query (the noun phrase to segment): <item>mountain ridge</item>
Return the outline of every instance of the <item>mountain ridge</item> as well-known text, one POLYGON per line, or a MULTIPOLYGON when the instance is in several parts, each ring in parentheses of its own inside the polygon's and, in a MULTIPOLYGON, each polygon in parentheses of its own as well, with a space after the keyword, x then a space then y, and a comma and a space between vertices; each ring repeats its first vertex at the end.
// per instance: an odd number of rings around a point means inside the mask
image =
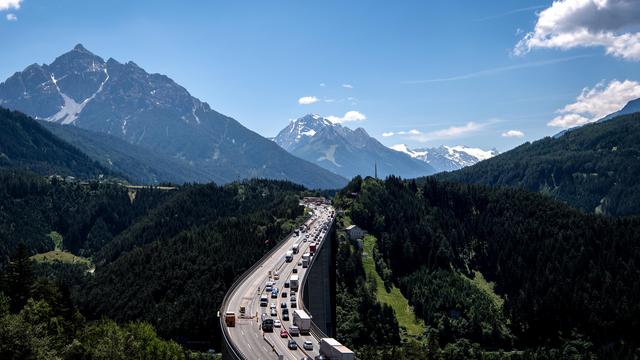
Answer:
POLYGON ((434 173, 435 171, 430 165, 395 151, 391 150, 369 135, 364 128, 359 127, 354 130, 316 114, 309 114, 290 122, 288 126, 281 130, 273 141, 284 149, 297 156, 317 164, 337 174, 349 178, 359 175, 366 176, 374 176, 376 172, 379 177, 385 177, 389 175, 395 175, 407 178, 413 178, 434 173))
POLYGON ((87 179, 95 178, 101 175, 113 175, 112 171, 108 170, 75 147, 52 134, 33 119, 19 112, 6 109, 0 107, 0 168, 11 169, 23 169, 32 171, 38 174, 47 176, 51 175, 70 176, 87 179))
POLYGON ((640 214, 640 186, 637 181, 637 174, 640 174, 640 144, 637 140, 640 136, 640 112, 628 115, 622 115, 607 121, 589 124, 571 131, 560 137, 548 137, 532 142, 528 142, 492 158, 453 172, 437 174, 435 178, 441 180, 494 186, 519 187, 549 195, 586 212, 617 216, 636 215, 640 214))
POLYGON ((21 72, 17 72, 0 85, 0 105, 24 112, 36 118, 66 125, 74 125, 87 130, 116 136, 132 144, 141 146, 149 150, 194 166, 217 182, 229 182, 244 178, 266 178, 290 180, 312 188, 337 188, 347 183, 346 179, 313 164, 295 157, 232 118, 216 112, 206 103, 190 95, 187 90, 165 75, 148 73, 132 61, 121 63, 111 57, 106 61, 79 44, 70 51, 59 56, 49 65, 31 65, 21 72))
POLYGON ((447 171, 452 171, 460 169, 464 167, 473 165, 480 161, 488 159, 500 153, 494 149, 488 151, 478 148, 472 148, 461 145, 453 146, 447 146, 443 145, 439 147, 410 149, 406 144, 397 144, 390 147, 391 149, 405 153, 414 158, 424 161, 434 167, 438 172, 447 171))

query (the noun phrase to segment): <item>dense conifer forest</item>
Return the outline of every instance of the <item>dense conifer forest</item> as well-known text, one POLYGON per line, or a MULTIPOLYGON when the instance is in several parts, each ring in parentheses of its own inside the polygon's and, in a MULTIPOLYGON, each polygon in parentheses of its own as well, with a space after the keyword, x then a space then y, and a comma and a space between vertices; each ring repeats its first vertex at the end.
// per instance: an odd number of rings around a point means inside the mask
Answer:
POLYGON ((233 281, 304 219, 303 207, 298 202, 305 188, 288 182, 265 180, 255 180, 225 185, 185 185, 174 190, 136 189, 135 195, 119 184, 66 182, 17 171, 0 172, 0 236, 2 267, 0 326, 5 330, 7 348, 0 348, 0 354, 15 354, 16 358, 50 358, 41 351, 50 350, 53 357, 68 358, 127 358, 126 353, 139 347, 143 358, 153 358, 166 351, 166 358, 183 358, 190 349, 205 351, 219 342, 216 313, 224 295, 233 281), (53 333, 51 321, 61 321, 64 334, 53 333), (47 297, 41 294, 39 283, 46 287, 47 297), (64 308, 57 307, 60 300, 65 302, 64 308), (31 315, 34 311, 42 313, 36 317, 31 315), (113 335, 101 341, 104 334, 113 335))
MULTIPOLYGON (((589 215, 544 196, 517 189, 499 189, 440 182, 431 179, 418 183, 391 177, 384 181, 356 178, 336 197, 336 205, 345 209, 353 222, 377 237, 378 270, 389 283, 398 285, 426 326, 422 350, 435 357, 455 358, 459 355, 470 358, 513 356, 527 358, 565 358, 569 357, 632 358, 639 354, 640 338, 640 291, 638 284, 640 257, 640 219, 589 215)), ((357 274, 359 254, 341 251, 345 255, 338 272, 357 274)), ((349 307, 348 294, 361 288, 361 284, 343 280, 345 288, 338 292, 348 299, 337 303, 349 307)), ((342 336, 357 342, 357 331, 343 328, 342 336)))
POLYGON ((640 112, 629 115, 622 116, 600 123, 590 124, 568 132, 558 138, 549 137, 530 143, 526 143, 507 152, 472 166, 454 172, 435 175, 440 180, 497 186, 519 187, 551 196, 587 212, 615 215, 640 215, 640 186, 638 179, 640 168, 640 112))

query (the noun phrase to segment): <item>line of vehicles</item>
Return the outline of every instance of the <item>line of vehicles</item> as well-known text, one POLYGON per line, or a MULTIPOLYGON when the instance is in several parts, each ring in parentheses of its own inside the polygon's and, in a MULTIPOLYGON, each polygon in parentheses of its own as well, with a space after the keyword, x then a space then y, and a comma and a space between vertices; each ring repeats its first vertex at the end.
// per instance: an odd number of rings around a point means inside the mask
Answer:
MULTIPOLYGON (((312 316, 303 309, 298 308, 298 293, 301 281, 299 272, 303 269, 308 269, 324 237, 335 214, 332 209, 322 205, 308 205, 312 212, 312 218, 307 223, 294 230, 295 240, 291 247, 286 249, 279 263, 268 271, 266 284, 259 290, 260 328, 263 333, 272 333, 278 331, 281 339, 288 339, 286 343, 289 350, 298 350, 299 346, 304 350, 304 354, 318 350, 320 355, 316 356, 316 360, 327 359, 350 360, 355 358, 353 353, 334 339, 330 338, 324 338, 314 345, 317 340, 309 336, 312 325, 312 316), (299 341, 295 341, 297 337, 301 337, 299 341), (315 223, 322 220, 322 224, 315 223)), ((230 311, 225 316, 225 322, 227 326, 235 326, 235 315, 230 311)))

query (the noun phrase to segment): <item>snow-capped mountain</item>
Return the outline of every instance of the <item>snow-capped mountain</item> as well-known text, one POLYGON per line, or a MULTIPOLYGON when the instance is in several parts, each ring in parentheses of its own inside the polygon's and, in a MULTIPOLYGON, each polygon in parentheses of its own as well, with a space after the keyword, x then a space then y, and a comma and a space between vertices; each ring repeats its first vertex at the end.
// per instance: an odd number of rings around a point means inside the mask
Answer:
POLYGON ((464 167, 472 165, 480 161, 488 159, 500 153, 496 149, 486 150, 461 146, 444 146, 429 148, 410 149, 404 144, 391 145, 391 149, 407 154, 413 158, 421 160, 429 164, 436 169, 437 172, 457 170, 464 167))
POLYGON ((211 109, 209 105, 190 95, 188 91, 165 75, 148 73, 133 62, 121 63, 111 58, 106 61, 78 44, 74 49, 58 57, 49 65, 32 64, 21 72, 17 72, 0 85, 0 106, 21 111, 38 119, 69 125, 74 125, 91 131, 110 134, 168 157, 179 160, 209 175, 210 180, 223 183, 243 178, 258 177, 286 179, 311 187, 336 188, 346 183, 345 179, 315 165, 292 156, 272 142, 244 127, 238 122, 211 109))
POLYGON ((434 169, 427 163, 412 158, 405 154, 401 154, 386 147, 375 139, 369 136, 363 128, 358 128, 354 130, 331 121, 317 114, 310 114, 293 121, 275 137, 274 141, 284 149, 297 156, 317 164, 337 174, 350 178, 357 175, 366 176, 374 176, 376 166, 379 178, 383 178, 389 175, 396 175, 406 178, 411 178, 428 175, 434 173, 434 169))

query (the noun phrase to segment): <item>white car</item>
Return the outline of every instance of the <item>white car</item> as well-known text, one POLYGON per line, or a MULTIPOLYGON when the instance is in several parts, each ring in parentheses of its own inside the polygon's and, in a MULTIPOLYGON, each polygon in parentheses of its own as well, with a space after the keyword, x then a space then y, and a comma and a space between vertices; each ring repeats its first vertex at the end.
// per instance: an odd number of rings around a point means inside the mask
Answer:
POLYGON ((303 347, 305 350, 309 350, 312 351, 313 349, 313 343, 311 341, 307 340, 303 342, 303 347))
POLYGON ((275 309, 276 308, 276 304, 275 302, 271 302, 270 307, 271 309, 275 309))
POLYGON ((281 326, 281 321, 279 319, 275 319, 274 322, 273 326, 276 328, 280 328, 281 326))

